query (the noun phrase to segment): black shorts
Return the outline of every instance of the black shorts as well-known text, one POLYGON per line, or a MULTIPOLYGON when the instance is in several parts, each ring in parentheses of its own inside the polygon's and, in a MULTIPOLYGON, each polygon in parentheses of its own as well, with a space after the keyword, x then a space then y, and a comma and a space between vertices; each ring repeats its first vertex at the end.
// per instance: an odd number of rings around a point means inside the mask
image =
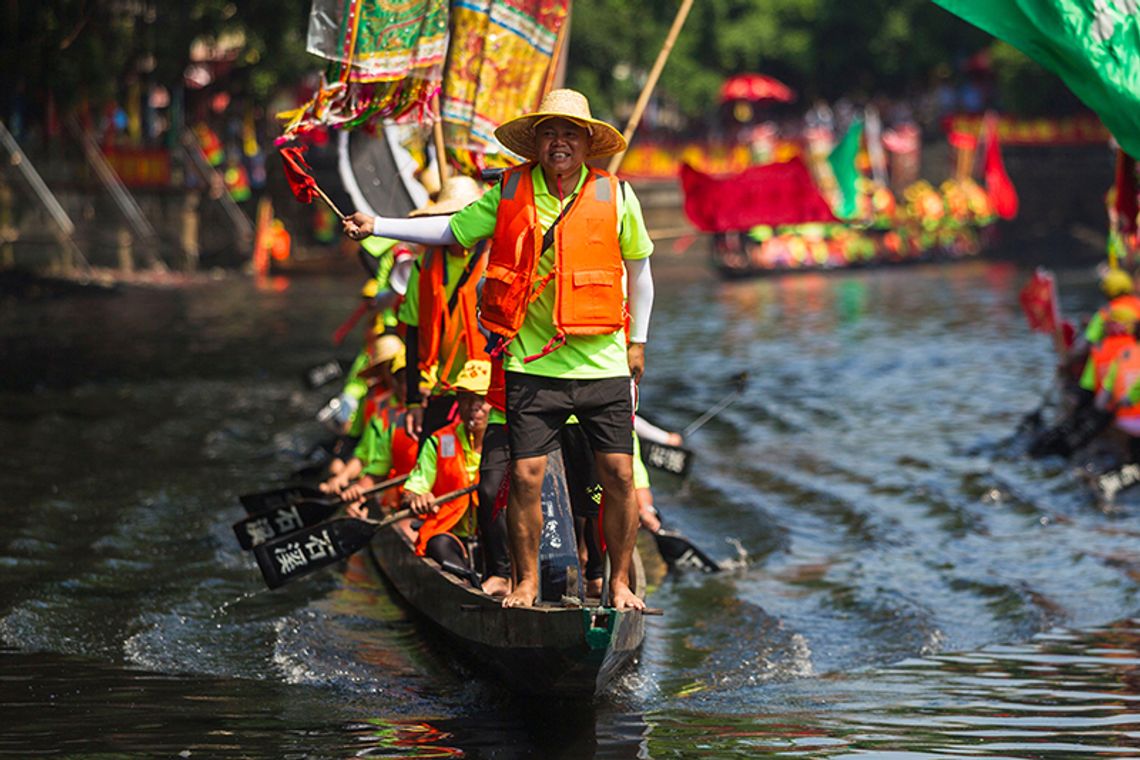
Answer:
POLYGON ((576 415, 594 453, 633 453, 632 422, 632 404, 629 377, 580 380, 552 378, 507 371, 505 376, 508 429, 513 460, 545 455, 559 448, 559 432, 570 415, 576 415))

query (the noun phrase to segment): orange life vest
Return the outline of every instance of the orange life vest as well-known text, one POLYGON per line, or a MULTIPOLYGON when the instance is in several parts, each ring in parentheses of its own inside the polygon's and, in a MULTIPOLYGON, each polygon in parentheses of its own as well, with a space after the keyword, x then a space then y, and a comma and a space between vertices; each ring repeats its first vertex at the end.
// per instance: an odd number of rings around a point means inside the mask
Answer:
POLYGON ((1140 380, 1140 349, 1134 346, 1120 352, 1116 360, 1116 373, 1113 385, 1110 391, 1112 402, 1112 407, 1115 411, 1117 419, 1140 417, 1140 405, 1133 406, 1125 403, 1128 393, 1132 386, 1140 380))
POLYGON ((1123 350, 1136 346, 1135 338, 1130 335, 1109 335, 1101 343, 1090 348, 1090 359, 1093 364, 1095 376, 1095 390, 1101 390, 1104 379, 1113 360, 1117 358, 1123 350))
POLYGON ((470 273, 455 292, 455 309, 449 309, 449 298, 445 281, 449 254, 445 248, 435 247, 427 249, 421 260, 418 293, 419 298, 418 357, 420 370, 425 373, 438 364, 437 377, 445 384, 453 368, 461 340, 468 360, 486 358, 485 339, 478 329, 477 314, 478 297, 477 288, 487 263, 486 256, 474 252, 469 255, 479 257, 471 264, 470 273))
POLYGON ((566 335, 605 335, 624 328, 623 268, 618 234, 617 206, 618 180, 612 175, 593 168, 554 232, 555 263, 549 274, 537 280, 537 267, 542 254, 544 231, 538 219, 532 175, 533 162, 505 171, 480 306, 480 320, 484 327, 510 341, 521 328, 530 304, 539 297, 551 279, 557 278, 554 314, 555 342, 564 342, 566 335))
MULTIPOLYGON (((391 466, 386 479, 407 475, 414 468, 419 448, 418 440, 407 433, 405 425, 406 409, 391 406, 387 406, 378 411, 376 423, 391 429, 390 446, 391 466)), ((398 505, 403 492, 402 486, 384 490, 380 501, 386 506, 394 508, 398 505)))
MULTIPOLYGON (((465 451, 459 436, 466 436, 466 429, 460 422, 454 421, 432 434, 437 456, 436 461, 436 475, 431 492, 437 496, 467 487, 474 482, 468 474, 465 451)), ((419 530, 416 546, 417 555, 424 556, 428 541, 434 536, 451 530, 474 505, 473 496, 468 494, 440 505, 437 512, 428 516, 419 530)))

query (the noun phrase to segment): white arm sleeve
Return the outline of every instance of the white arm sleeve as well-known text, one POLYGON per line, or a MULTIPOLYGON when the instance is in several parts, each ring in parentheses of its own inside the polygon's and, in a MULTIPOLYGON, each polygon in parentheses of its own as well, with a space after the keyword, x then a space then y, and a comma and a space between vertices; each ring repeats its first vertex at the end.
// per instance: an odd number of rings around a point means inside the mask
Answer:
POLYGON ((643 343, 647 341, 648 330, 654 297, 654 288, 649 259, 647 258, 624 261, 627 277, 628 302, 631 319, 630 343, 643 343))
POLYGON ((434 246, 457 244, 456 239, 450 228, 450 215, 409 218, 375 217, 372 234, 418 244, 434 246))
POLYGON ((639 416, 635 414, 634 419, 634 429, 636 433, 641 440, 661 444, 669 444, 670 432, 656 426, 639 416))

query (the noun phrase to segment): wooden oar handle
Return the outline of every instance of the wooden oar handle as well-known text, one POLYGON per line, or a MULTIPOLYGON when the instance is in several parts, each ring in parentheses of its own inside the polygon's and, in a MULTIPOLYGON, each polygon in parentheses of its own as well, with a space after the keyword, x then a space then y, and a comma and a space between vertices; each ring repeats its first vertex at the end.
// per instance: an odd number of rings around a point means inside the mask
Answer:
POLYGON ((366 520, 364 521, 373 524, 378 528, 386 526, 393 523, 413 516, 413 511, 409 508, 398 511, 379 521, 371 520, 366 520))
POLYGON ((367 496, 374 494, 392 487, 400 485, 407 481, 410 475, 406 474, 382 482, 371 487, 365 490, 362 495, 367 496))
MULTIPOLYGON (((394 513, 379 521, 371 520, 363 520, 380 528, 403 519, 414 516, 414 511, 410 508, 405 508, 394 513)), ((432 506, 438 505, 467 494, 471 493, 477 489, 477 485, 473 485, 450 492, 435 499, 431 502, 432 506)))

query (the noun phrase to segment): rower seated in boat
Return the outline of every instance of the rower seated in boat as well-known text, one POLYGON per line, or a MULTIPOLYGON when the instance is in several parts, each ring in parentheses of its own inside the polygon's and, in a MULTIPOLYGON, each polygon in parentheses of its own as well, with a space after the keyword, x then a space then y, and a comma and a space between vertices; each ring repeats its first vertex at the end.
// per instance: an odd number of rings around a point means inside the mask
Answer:
POLYGON ((354 382, 361 384, 367 389, 361 401, 352 413, 345 435, 339 438, 333 452, 333 456, 327 468, 329 477, 319 487, 327 493, 338 493, 360 474, 359 462, 354 463, 355 451, 367 431, 370 422, 377 412, 393 404, 392 384, 386 380, 381 371, 389 365, 393 358, 404 351, 403 342, 395 334, 387 334, 382 323, 378 323, 371 331, 363 352, 366 360, 353 371, 354 382))
POLYGON ((433 506, 434 497, 477 484, 479 467, 489 408, 486 398, 490 377, 490 362, 483 360, 468 360, 453 383, 458 407, 458 417, 434 432, 424 440, 415 465, 404 488, 403 502, 423 521, 415 537, 415 552, 421 556, 427 556, 442 564, 449 562, 468 568, 467 548, 458 535, 471 535, 471 524, 475 516, 475 501, 470 494, 433 506))
MULTIPOLYGON (((401 349, 387 362, 380 363, 366 370, 366 374, 378 373, 382 382, 392 387, 391 400, 371 419, 344 472, 322 484, 322 490, 338 494, 348 505, 347 512, 350 517, 367 518, 369 510, 363 493, 379 482, 409 474, 415 464, 418 448, 417 440, 406 432, 404 421, 406 410, 404 406, 404 355, 401 349), (351 482, 359 474, 359 480, 351 482)), ((398 486, 380 495, 381 503, 390 508, 399 503, 402 491, 398 486)))

